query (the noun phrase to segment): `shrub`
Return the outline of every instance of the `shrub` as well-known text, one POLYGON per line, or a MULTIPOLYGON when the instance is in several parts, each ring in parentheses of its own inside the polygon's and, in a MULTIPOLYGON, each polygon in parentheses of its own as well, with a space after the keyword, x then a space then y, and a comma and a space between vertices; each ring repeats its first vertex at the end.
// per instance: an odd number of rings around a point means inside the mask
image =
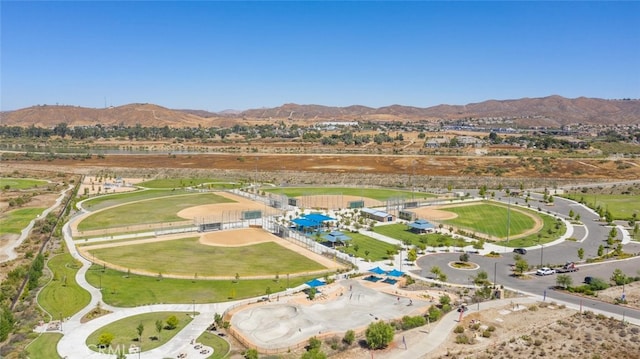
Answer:
POLYGON ((433 305, 429 308, 428 313, 428 317, 430 321, 430 322, 434 322, 438 320, 439 320, 443 313, 439 308, 433 305))
POLYGON ((311 337, 309 340, 308 350, 318 349, 320 348, 322 343, 321 340, 320 340, 315 337, 311 337))
POLYGON ((527 309, 530 311, 536 311, 538 310, 538 306, 534 305, 532 305, 527 309))
POLYGON ((350 345, 355 341, 355 332, 352 330, 348 330, 345 334, 342 340, 345 344, 350 345))
POLYGON ((454 333, 460 334, 464 332, 464 327, 460 325, 459 325, 454 328, 454 333))
POLYGON ((402 316, 402 320, 401 329, 406 330, 422 326, 426 324, 426 319, 422 316, 404 316, 403 318, 402 316))
POLYGON ((459 334, 461 335, 456 336, 455 342, 458 344, 468 344, 470 343, 470 339, 465 335, 463 334, 459 334))
POLYGON ((484 330, 482 333, 482 337, 487 338, 491 337, 491 331, 488 330, 484 330))
POLYGON ((258 353, 256 349, 247 349, 243 354, 244 358, 247 359, 258 359, 258 353))
POLYGON ((394 330, 392 326, 382 321, 378 321, 373 323, 369 325, 365 333, 366 338, 368 346, 372 349, 380 349, 386 347, 393 339, 394 334, 394 330))
POLYGON ((593 291, 603 290, 608 288, 609 286, 610 285, 603 280, 599 278, 593 278, 588 286, 593 291))

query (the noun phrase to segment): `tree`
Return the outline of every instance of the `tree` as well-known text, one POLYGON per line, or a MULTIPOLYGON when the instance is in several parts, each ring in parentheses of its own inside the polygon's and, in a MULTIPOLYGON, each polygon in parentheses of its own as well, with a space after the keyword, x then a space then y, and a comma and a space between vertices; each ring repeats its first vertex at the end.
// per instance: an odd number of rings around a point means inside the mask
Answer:
POLYGON ((597 254, 600 258, 604 253, 604 247, 605 246, 601 245, 598 247, 597 254))
POLYGON ((411 262, 414 262, 416 259, 417 261, 417 253, 415 249, 413 247, 412 249, 408 251, 407 256, 407 260, 411 262))
POLYGON ((583 248, 579 248, 577 251, 577 254, 580 260, 583 260, 584 256, 584 250, 583 248))
POLYGON ((465 263, 469 261, 469 255, 466 253, 464 253, 459 256, 460 263, 461 262, 465 262, 465 263))
POLYGON ((366 330, 365 335, 369 348, 374 349, 380 349, 384 348, 393 340, 394 334, 394 330, 392 326, 382 321, 371 323, 366 330))
POLYGON ((179 323, 179 319, 174 315, 172 315, 168 317, 166 321, 167 327, 167 328, 171 330, 175 329, 178 325, 179 323))
POLYGON ((318 339, 314 336, 314 337, 309 338, 308 351, 315 349, 319 349, 321 347, 322 343, 320 339, 318 339))
POLYGON ((556 285, 559 286, 564 287, 562 288, 566 289, 572 285, 572 277, 566 274, 559 274, 556 278, 556 285))
POLYGON ((301 359, 326 359, 327 357, 325 353, 316 348, 308 351, 304 353, 301 357, 301 359))
POLYGON ((136 328, 136 331, 138 335, 139 341, 140 344, 142 341, 142 335, 144 331, 144 326, 141 322, 136 328))
POLYGON ((580 214, 576 214, 575 219, 576 221, 580 221, 581 217, 580 214))
POLYGON ((448 277, 447 276, 445 273, 440 273, 438 277, 438 280, 441 282, 446 282, 448 277))
POLYGON ((98 338, 98 345, 101 347, 109 347, 114 339, 115 338, 114 334, 113 334, 109 332, 102 332, 98 338))
POLYGON ((350 345, 355 341, 355 332, 352 330, 348 330, 345 334, 342 340, 345 344, 350 345))
POLYGON ((614 281, 616 285, 622 285, 627 283, 627 276, 619 269, 615 269, 612 274, 611 278, 610 279, 613 283, 614 281))
POLYGON ((164 324, 162 320, 156 320, 155 325, 156 331, 158 334, 158 339, 162 338, 161 337, 161 333, 163 329, 164 325, 164 324))
POLYGON ((613 217, 610 211, 608 210, 606 210, 604 214, 605 221, 608 223, 612 223, 613 221, 613 217))
POLYGON ((478 273, 474 279, 474 283, 478 285, 482 285, 488 283, 488 274, 486 271, 482 270, 478 272, 478 273))
POLYGON ((431 270, 430 268, 430 273, 435 274, 433 275, 437 278, 442 273, 441 269, 437 266, 432 266, 431 270))
POLYGON ((243 354, 245 359, 258 359, 258 353, 256 349, 248 349, 243 354))
POLYGON ((523 275, 523 273, 527 270, 529 266, 527 261, 525 259, 521 259, 517 261, 516 261, 515 265, 516 273, 518 273, 518 275, 523 275))
POLYGON ((308 295, 309 300, 313 300, 314 299, 317 292, 316 288, 310 288, 308 295))
POLYGON ((574 216, 575 215, 573 210, 570 210, 568 215, 569 215, 570 218, 573 218, 574 216))
POLYGON ((439 303, 444 306, 445 305, 447 305, 451 303, 451 298, 447 295, 443 295, 439 297, 439 303))

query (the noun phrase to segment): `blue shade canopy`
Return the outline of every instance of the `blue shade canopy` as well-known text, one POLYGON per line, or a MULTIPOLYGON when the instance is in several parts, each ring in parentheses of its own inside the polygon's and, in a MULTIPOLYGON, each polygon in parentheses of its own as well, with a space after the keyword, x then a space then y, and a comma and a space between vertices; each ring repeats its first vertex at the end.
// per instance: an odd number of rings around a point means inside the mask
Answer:
POLYGON ((403 275, 405 273, 396 269, 394 269, 386 273, 389 276, 395 277, 399 277, 403 275))
POLYGON ((376 267, 371 269, 368 271, 376 274, 385 274, 386 272, 384 270, 379 267, 376 267))
POLYGON ((325 282, 322 281, 318 279, 314 279, 304 283, 307 285, 313 288, 325 285, 325 282))
POLYGON ((320 223, 326 221, 335 220, 335 218, 316 213, 313 213, 305 215, 303 217, 312 221, 318 222, 320 223))
POLYGON ((419 219, 407 225, 412 228, 422 230, 434 229, 434 225, 425 220, 421 219, 419 219))

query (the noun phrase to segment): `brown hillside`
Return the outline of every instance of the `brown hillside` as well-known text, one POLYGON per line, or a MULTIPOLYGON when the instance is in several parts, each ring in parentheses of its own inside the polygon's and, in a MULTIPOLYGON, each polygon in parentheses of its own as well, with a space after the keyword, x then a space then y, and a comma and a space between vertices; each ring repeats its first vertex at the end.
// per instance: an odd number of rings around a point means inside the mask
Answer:
POLYGON ((441 105, 425 108, 397 105, 375 108, 356 105, 345 107, 335 107, 316 105, 287 104, 273 108, 254 109, 236 113, 234 111, 217 114, 198 110, 173 110, 150 104, 133 104, 105 109, 97 109, 67 106, 37 106, 1 114, 0 123, 4 125, 35 126, 52 127, 63 122, 71 126, 100 124, 105 125, 128 125, 184 127, 188 126, 221 127, 232 126, 237 123, 252 124, 273 120, 311 123, 318 121, 390 121, 451 120, 468 118, 499 117, 515 119, 517 123, 526 126, 558 126, 577 123, 588 124, 640 124, 640 100, 608 100, 585 97, 570 99, 559 96, 551 96, 542 98, 527 98, 511 100, 492 100, 464 105, 441 105))

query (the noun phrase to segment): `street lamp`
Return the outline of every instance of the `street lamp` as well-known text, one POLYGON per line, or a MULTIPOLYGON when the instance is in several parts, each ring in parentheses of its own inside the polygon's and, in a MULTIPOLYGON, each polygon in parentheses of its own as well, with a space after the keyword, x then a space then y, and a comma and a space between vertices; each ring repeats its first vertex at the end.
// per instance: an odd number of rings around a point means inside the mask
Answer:
POLYGON ((195 299, 192 299, 193 307, 193 316, 195 319, 195 299))

